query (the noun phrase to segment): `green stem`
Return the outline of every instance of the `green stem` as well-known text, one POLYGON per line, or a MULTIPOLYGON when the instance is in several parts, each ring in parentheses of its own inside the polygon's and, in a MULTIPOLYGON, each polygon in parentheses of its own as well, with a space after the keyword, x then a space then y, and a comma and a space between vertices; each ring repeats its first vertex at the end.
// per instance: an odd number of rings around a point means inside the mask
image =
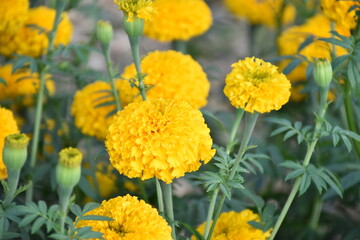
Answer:
POLYGON ((59 209, 61 214, 60 223, 60 233, 63 233, 64 231, 65 219, 67 215, 67 213, 70 197, 72 192, 72 188, 63 188, 59 187, 58 189, 59 201, 59 209))
POLYGON ((8 181, 9 190, 6 194, 4 202, 4 206, 6 207, 10 205, 13 200, 15 196, 15 192, 16 192, 19 180, 20 172, 20 170, 14 170, 16 171, 8 170, 8 178, 7 183, 8 181))
MULTIPOLYGON (((245 120, 244 131, 239 151, 235 159, 235 162, 229 176, 229 181, 231 181, 234 177, 236 173, 243 156, 247 149, 248 143, 252 134, 259 114, 257 113, 252 114, 248 113, 245 116, 245 120)), ((210 240, 218 219, 220 215, 226 197, 223 193, 222 196, 217 207, 215 215, 213 219, 209 233, 205 238, 205 239, 210 240)))
MULTIPOLYGON (((344 102, 346 114, 347 122, 349 128, 351 132, 359 133, 355 121, 355 115, 353 111, 351 97, 351 87, 349 81, 346 81, 345 85, 344 94, 343 93, 344 98, 344 102)), ((357 141, 353 139, 352 139, 358 159, 360 158, 360 143, 357 141)))
POLYGON ((172 49, 176 50, 177 51, 182 52, 184 54, 188 53, 187 52, 187 43, 186 41, 176 40, 172 42, 172 49))
POLYGON ((209 235, 211 223, 213 216, 215 208, 217 198, 219 191, 219 187, 217 187, 213 192, 211 201, 209 207, 207 215, 206 224, 204 235, 204 238, 207 239, 208 235, 209 235))
POLYGON ((159 212, 161 216, 164 216, 164 211, 165 213, 164 207, 163 196, 161 187, 160 182, 158 178, 155 178, 156 184, 157 195, 158 205, 159 212))
POLYGON ((116 105, 118 111, 122 110, 121 102, 119 96, 118 92, 116 88, 112 66, 112 61, 111 61, 109 44, 102 46, 103 52, 104 57, 105 57, 107 69, 108 76, 108 80, 112 90, 116 105))
POLYGON ((166 211, 166 215, 170 223, 170 225, 172 229, 172 236, 173 240, 176 240, 176 232, 174 220, 173 202, 172 199, 172 185, 171 183, 169 184, 164 184, 164 196, 166 211))
POLYGON ((314 206, 312 213, 312 215, 310 221, 310 229, 316 230, 318 227, 318 225, 321 213, 323 203, 322 199, 318 196, 315 201, 314 206))
POLYGON ((139 82, 139 86, 138 87, 141 94, 143 100, 146 100, 146 94, 145 85, 143 81, 143 77, 141 69, 141 64, 139 50, 139 45, 140 37, 133 37, 129 36, 129 40, 130 42, 132 55, 135 66, 137 73, 137 77, 139 82))
POLYGON ((231 151, 234 145, 234 140, 241 121, 244 113, 244 110, 240 108, 236 110, 236 113, 235 120, 230 133, 230 137, 226 148, 226 152, 228 155, 231 151))

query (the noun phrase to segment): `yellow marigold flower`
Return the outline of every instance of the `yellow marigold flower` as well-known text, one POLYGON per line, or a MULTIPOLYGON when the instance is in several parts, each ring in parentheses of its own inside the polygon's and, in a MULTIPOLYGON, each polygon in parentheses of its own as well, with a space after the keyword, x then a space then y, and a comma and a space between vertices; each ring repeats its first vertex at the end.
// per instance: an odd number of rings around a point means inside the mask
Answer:
MULTIPOLYGON (((269 26, 274 27, 276 23, 276 15, 279 14, 283 0, 261 0, 263 1, 255 0, 224 0, 225 5, 231 13, 239 17, 248 20, 252 24, 263 24, 269 26)), ((293 22, 296 14, 296 10, 293 6, 288 4, 284 9, 283 18, 283 23, 287 24, 293 22)))
POLYGON ((0 107, 0 124, 1 122, 0 129, 0 180, 6 179, 7 177, 7 171, 3 161, 3 149, 5 141, 5 137, 10 134, 19 133, 19 129, 18 128, 13 114, 10 110, 3 108, 0 107))
POLYGON ((145 24, 144 34, 149 37, 161 41, 188 40, 191 38, 202 34, 208 30, 212 24, 212 19, 211 12, 204 0, 154 0, 154 7, 156 11, 151 21, 146 21, 145 24))
MULTIPOLYGON (((150 90, 147 91, 147 98, 158 98, 179 99, 187 101, 195 108, 200 108, 206 105, 210 88, 210 84, 205 73, 200 64, 195 61, 190 55, 185 55, 179 52, 171 50, 166 51, 155 51, 150 53, 142 60, 141 65, 142 71, 147 75, 144 79, 144 83, 151 86, 150 90)), ((133 64, 125 68, 122 78, 129 79, 136 77, 136 72, 135 65, 133 64)), ((138 94, 138 90, 134 88, 134 95, 138 94)))
MULTIPOLYGON (((233 211, 222 213, 219 218, 215 227, 211 240, 233 240, 237 239, 246 240, 265 240, 270 236, 271 230, 264 232, 251 226, 248 222, 251 221, 255 221, 260 222, 260 218, 259 215, 254 213, 251 210, 247 209, 238 213, 233 211)), ((204 234, 206 222, 197 227, 197 231, 204 234)), ((196 239, 193 235, 192 239, 194 240, 196 239)))
POLYGON ((226 77, 226 85, 224 89, 224 93, 229 99, 232 105, 237 108, 241 108, 252 113, 256 111, 260 113, 270 112, 272 110, 279 110, 284 104, 288 102, 290 95, 290 88, 291 86, 289 81, 284 74, 278 72, 277 67, 260 59, 252 57, 253 58, 246 58, 232 65, 233 69, 226 77))
POLYGON ((119 111, 114 119, 109 129, 106 142, 107 150, 110 156, 110 161, 115 168, 121 173, 131 178, 138 177, 144 180, 155 177, 169 184, 175 178, 183 176, 187 172, 197 171, 201 164, 201 160, 207 163, 215 153, 215 149, 211 149, 212 144, 212 140, 209 134, 210 131, 204 122, 204 119, 200 111, 192 107, 185 101, 165 99, 157 99, 133 103, 129 104, 123 111, 119 111))
MULTIPOLYGON (((42 6, 35 8, 29 10, 29 16, 23 27, 22 27, 14 34, 2 34, 0 37, 0 53, 6 56, 9 56, 13 54, 28 55, 26 56, 39 57, 46 52, 49 42, 47 34, 52 29, 56 13, 57 12, 53 9, 42 6), (28 25, 35 25, 44 30, 44 32, 28 25)), ((54 43, 55 46, 66 45, 70 42, 72 34, 73 27, 67 14, 63 12, 54 43)))
MULTIPOLYGON (((12 73, 13 66, 12 64, 8 64, 0 67, 0 76, 6 83, 6 85, 0 83, 0 100, 9 99, 13 99, 19 96, 30 96, 36 94, 38 90, 40 81, 37 73, 31 73, 28 68, 23 68, 19 69, 12 73)), ((46 86, 51 94, 54 94, 55 88, 54 82, 50 79, 52 75, 48 75, 46 82, 46 86)))
POLYGON ((0 32, 1 34, 5 33, 10 34, 15 33, 23 24, 27 19, 28 15, 29 4, 29 0, 4 0, 0 1, 0 32))
MULTIPOLYGON (((76 126, 86 135, 94 136, 100 140, 105 140, 107 131, 113 117, 107 115, 116 109, 115 104, 105 106, 95 107, 99 105, 114 100, 112 96, 110 84, 101 81, 97 81, 88 85, 83 89, 76 92, 72 106, 71 113, 74 118, 76 126)), ((117 80, 116 85, 119 90, 120 100, 122 103, 122 107, 126 106, 128 103, 133 101, 132 89, 126 80, 117 80)))
POLYGON ((87 215, 92 215, 105 216, 114 219, 113 221, 80 220, 76 227, 83 227, 88 226, 92 227, 92 230, 103 233, 103 238, 109 240, 113 239, 122 240, 172 240, 171 233, 171 229, 163 218, 159 215, 157 210, 142 200, 138 200, 137 197, 126 195, 127 196, 113 198, 107 201, 102 202, 101 206, 87 213, 87 215))
POLYGON ((356 5, 360 6, 360 3, 357 1, 350 1, 328 0, 321 0, 321 8, 323 12, 327 17, 335 22, 342 27, 349 29, 353 29, 356 25, 357 18, 355 13, 356 11, 357 10, 353 10, 349 12, 349 10, 352 6, 356 5))
POLYGON ((114 0, 114 3, 118 5, 118 9, 123 11, 128 17, 128 21, 133 21, 133 17, 137 17, 137 18, 146 20, 150 20, 154 12, 152 0, 114 0))

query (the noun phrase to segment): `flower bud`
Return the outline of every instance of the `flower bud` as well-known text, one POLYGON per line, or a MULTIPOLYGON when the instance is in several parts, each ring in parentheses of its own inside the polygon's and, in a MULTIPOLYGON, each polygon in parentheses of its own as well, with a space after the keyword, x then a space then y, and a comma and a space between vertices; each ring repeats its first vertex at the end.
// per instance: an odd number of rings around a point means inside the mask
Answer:
POLYGON ((111 24, 107 21, 99 20, 97 23, 97 27, 96 31, 97 37, 100 42, 101 43, 107 45, 110 43, 113 37, 113 29, 111 24))
POLYGON ((3 150, 3 161, 7 169, 7 170, 12 171, 20 170, 23 166, 26 160, 27 156, 27 147, 29 142, 29 138, 24 134, 12 134, 10 135, 9 135, 5 138, 5 142, 3 150))
POLYGON ((144 20, 136 17, 134 15, 130 21, 127 14, 124 14, 124 25, 125 31, 129 37, 139 37, 143 34, 144 28, 144 20))
POLYGON ((56 168, 56 180, 60 187, 65 188, 72 188, 79 182, 81 173, 81 168, 82 154, 78 149, 69 147, 60 151, 59 156, 59 161, 56 168))
POLYGON ((319 58, 321 59, 317 59, 314 64, 314 71, 313 73, 315 82, 322 88, 328 88, 332 79, 332 68, 331 64, 329 60, 325 58, 319 58))

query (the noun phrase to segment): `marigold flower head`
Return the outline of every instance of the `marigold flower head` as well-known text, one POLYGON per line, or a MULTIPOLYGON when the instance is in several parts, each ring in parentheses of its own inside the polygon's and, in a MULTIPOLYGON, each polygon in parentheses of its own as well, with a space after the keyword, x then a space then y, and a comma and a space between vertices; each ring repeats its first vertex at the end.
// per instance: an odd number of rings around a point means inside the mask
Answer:
POLYGON ((228 97, 232 105, 237 108, 241 108, 252 113, 255 111, 261 113, 269 112, 272 110, 279 110, 284 104, 288 102, 290 95, 290 88, 291 86, 289 81, 284 74, 278 72, 277 67, 260 59, 252 57, 253 58, 246 58, 232 65, 233 69, 226 77, 226 84, 224 90, 225 95, 228 97))
POLYGON ((324 14, 330 19, 336 22, 336 24, 342 27, 347 29, 351 29, 355 28, 357 20, 356 14, 356 10, 349 11, 350 8, 355 5, 360 6, 360 5, 359 1, 349 1, 329 0, 321 0, 321 8, 324 14))
MULTIPOLYGON (((255 0, 224 0, 225 5, 231 13, 241 18, 245 18, 247 20, 252 24, 263 24, 272 27, 274 27, 276 23, 276 15, 279 14, 283 0, 261 0, 263 1, 255 0)), ((284 10, 282 22, 286 24, 293 22, 295 17, 296 10, 293 6, 288 4, 284 10)))
POLYGON ((15 120, 13 113, 10 110, 0 107, 0 124, 1 122, 0 129, 0 180, 6 179, 7 177, 7 170, 5 164, 4 166, 3 157, 3 149, 5 141, 5 137, 10 134, 18 133, 19 131, 18 127, 15 120))
MULTIPOLYGON (((111 87, 107 82, 97 81, 96 82, 89 84, 84 88, 76 92, 71 109, 71 113, 74 118, 76 126, 86 135, 94 136, 100 140, 105 140, 108 127, 109 127, 113 116, 109 116, 116 108, 116 104, 102 106, 98 106, 107 102, 114 101, 111 91, 111 87)), ((122 107, 133 101, 134 97, 132 94, 132 87, 124 80, 117 80, 116 85, 119 90, 120 100, 122 104, 122 107)))
MULTIPOLYGON (((246 240, 265 240, 270 236, 271 230, 264 232, 251 226, 248 222, 253 221, 260 222, 260 218, 259 215, 254 213, 251 210, 247 209, 240 212, 235 212, 233 211, 222 213, 219 218, 215 227, 211 240, 233 240, 237 239, 246 240)), ((204 234, 205 231, 206 221, 197 228, 197 231, 204 234)), ((191 238, 194 240, 197 238, 193 237, 191 238)))
MULTIPOLYGON (((51 31, 55 19, 56 11, 53 9, 42 6, 40 7, 29 9, 29 17, 23 26, 14 34, 1 34, 0 39, 0 53, 6 56, 9 56, 13 54, 28 55, 26 56, 38 57, 45 53, 48 47, 49 41, 47 34, 51 31), (35 25, 39 28, 36 28, 32 25, 35 25)), ((54 41, 54 46, 66 45, 70 42, 72 34, 73 27, 66 12, 65 11, 62 15, 54 41)))
POLYGON ((201 165, 201 160, 207 163, 215 153, 215 149, 211 149, 212 144, 212 140, 209 134, 210 131, 204 122, 204 118, 199 110, 195 109, 185 101, 165 99, 156 99, 132 103, 127 106, 123 111, 119 111, 114 119, 109 129, 106 142, 107 150, 110 156, 110 161, 115 168, 121 173, 131 178, 138 177, 144 180, 155 177, 169 184, 175 178, 183 176, 187 172, 196 171, 201 165))
MULTIPOLYGON (((9 99, 13 99, 19 96, 30 96, 36 94, 38 91, 40 81, 37 73, 31 73, 28 68, 23 68, 19 69, 12 73, 13 66, 12 64, 8 64, 0 67, 0 76, 6 83, 6 85, 0 83, 0 100, 9 99)), ((50 79, 52 75, 47 75, 46 86, 48 88, 49 92, 53 94, 55 90, 54 82, 50 79)))
POLYGON ((133 17, 140 18, 138 19, 150 20, 154 12, 153 5, 153 1, 151 0, 114 0, 114 3, 118 5, 118 9, 123 11, 126 16, 127 14, 127 21, 133 21, 133 17))
MULTIPOLYGON (((152 87, 147 92, 147 97, 152 99, 156 98, 179 99, 187 101, 195 108, 200 108, 206 105, 210 88, 210 84, 205 73, 200 64, 195 61, 190 55, 185 55, 179 52, 171 50, 166 51, 155 51, 150 53, 142 60, 141 65, 142 71, 147 75, 144 79, 145 84, 152 87)), ((135 65, 133 64, 125 68, 122 78, 129 79, 136 77, 136 72, 135 65)), ((134 95, 138 94, 138 90, 133 87, 134 95)))
POLYGON ((204 0, 154 0, 154 7, 156 11, 151 21, 145 21, 145 27, 144 34, 149 37, 161 41, 188 40, 193 37, 203 34, 209 29, 212 24, 212 20, 211 11, 204 0))
POLYGON ((112 239, 123 240, 172 240, 171 233, 171 229, 167 223, 158 213, 156 209, 142 200, 138 200, 137 197, 126 195, 127 196, 113 198, 107 201, 102 202, 101 206, 87 213, 89 215, 105 216, 113 219, 113 221, 106 221, 84 220, 79 221, 76 227, 83 227, 88 226, 92 227, 92 231, 95 231, 103 233, 103 238, 108 240, 112 239))
POLYGON ((27 19, 28 15, 29 4, 29 0, 2 0, 4 1, 0 1, 0 34, 6 33, 11 34, 16 32, 23 24, 27 19))

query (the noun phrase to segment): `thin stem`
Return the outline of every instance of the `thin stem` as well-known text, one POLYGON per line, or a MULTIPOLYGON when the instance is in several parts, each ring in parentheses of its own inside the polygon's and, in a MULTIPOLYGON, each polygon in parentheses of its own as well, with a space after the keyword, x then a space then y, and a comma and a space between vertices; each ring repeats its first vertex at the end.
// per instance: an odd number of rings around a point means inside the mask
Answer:
POLYGON ((310 221, 310 229, 316 230, 318 227, 318 225, 321 213, 323 203, 322 199, 318 196, 315 201, 314 206, 312 213, 312 215, 310 221))
POLYGON ((174 220, 173 202, 172 199, 172 184, 170 183, 168 184, 164 184, 164 196, 166 211, 166 215, 170 223, 170 225, 172 229, 172 236, 173 240, 176 240, 176 232, 174 220))
POLYGON ((187 43, 186 41, 176 40, 172 42, 172 49, 176 50, 177 51, 182 52, 184 54, 188 53, 187 52, 187 43))
POLYGON ((4 205, 5 207, 10 205, 13 200, 15 196, 15 192, 16 192, 19 180, 20 172, 20 170, 14 170, 16 171, 8 170, 8 182, 9 190, 6 194, 4 202, 4 205))
POLYGON ((59 209, 61 214, 60 223, 60 233, 63 233, 64 231, 65 217, 66 219, 67 213, 70 197, 72 192, 72 188, 63 188, 59 187, 58 189, 59 201, 59 209))
POLYGON ((204 237, 206 240, 209 234, 211 223, 215 208, 217 198, 219 191, 219 187, 217 187, 213 192, 211 201, 209 207, 207 215, 206 224, 204 235, 204 237))
POLYGON ((210 231, 208 235, 205 239, 208 240, 210 240, 212 236, 212 234, 214 230, 218 219, 221 213, 222 208, 226 198, 225 194, 222 193, 222 195, 219 201, 218 206, 215 213, 213 223, 211 225, 210 231))
POLYGON ((159 212, 161 216, 164 216, 164 211, 165 213, 164 207, 163 196, 161 187, 160 182, 158 178, 155 178, 156 184, 157 195, 158 205, 159 212))
POLYGON ((229 154, 231 152, 232 148, 234 145, 234 140, 241 121, 244 113, 244 110, 240 108, 236 110, 236 114, 234 123, 231 130, 230 136, 226 149, 226 153, 229 154))
POLYGON ((118 111, 122 110, 122 107, 118 92, 116 88, 112 66, 112 63, 110 55, 110 50, 109 45, 104 45, 102 46, 103 52, 103 54, 105 58, 106 62, 108 76, 108 80, 112 90, 116 105, 118 111))

